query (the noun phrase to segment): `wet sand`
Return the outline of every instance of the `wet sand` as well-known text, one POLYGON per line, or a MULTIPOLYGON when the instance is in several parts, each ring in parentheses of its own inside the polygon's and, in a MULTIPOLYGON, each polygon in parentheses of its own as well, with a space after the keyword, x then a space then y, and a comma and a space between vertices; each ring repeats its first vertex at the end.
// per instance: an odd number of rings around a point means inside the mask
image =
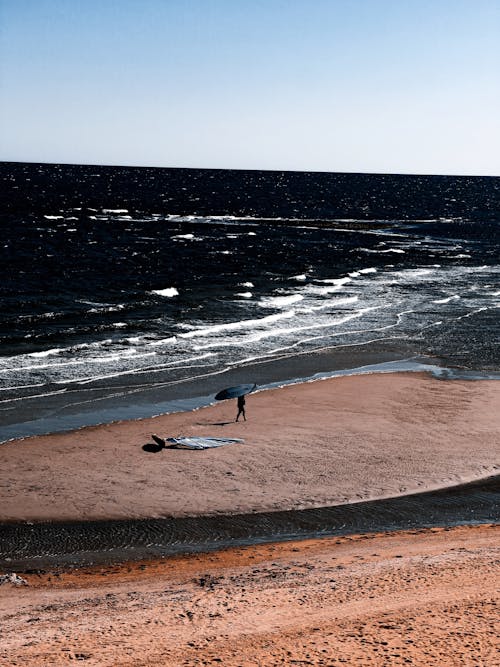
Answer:
POLYGON ((30 569, 106 564, 191 553, 219 550, 225 547, 252 545, 261 543, 329 536, 483 523, 498 523, 500 519, 500 475, 438 490, 370 501, 309 509, 239 514, 155 519, 0 524, 0 570, 23 572, 30 569))
POLYGON ((440 381, 423 374, 402 373, 344 377, 257 393, 247 398, 248 422, 234 424, 235 410, 234 400, 192 412, 81 429, 73 432, 31 438, 0 444, 0 522, 77 521, 223 515, 313 508, 383 498, 444 487, 495 474, 498 469, 500 383, 493 381, 440 381), (208 451, 144 450, 153 432, 162 436, 201 435, 245 438, 245 443, 208 451))
POLYGON ((497 663, 500 631, 498 608, 500 577, 498 566, 500 527, 487 525, 344 537, 265 545, 125 565, 24 575, 29 585, 18 587, 8 584, 0 587, 0 665, 65 665, 79 660, 88 665, 128 667, 218 665, 324 665, 454 667, 461 665, 492 666, 497 663))

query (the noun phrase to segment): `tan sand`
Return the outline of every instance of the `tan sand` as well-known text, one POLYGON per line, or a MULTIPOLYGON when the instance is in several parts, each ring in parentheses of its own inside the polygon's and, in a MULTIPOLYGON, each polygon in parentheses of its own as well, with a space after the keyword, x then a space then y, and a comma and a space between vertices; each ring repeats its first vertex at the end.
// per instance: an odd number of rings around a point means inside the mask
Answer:
POLYGON ((321 506, 404 494, 444 486, 493 474, 499 469, 500 413, 500 383, 492 381, 440 381, 422 374, 382 374, 338 378, 256 393, 247 398, 248 422, 232 423, 237 409, 233 400, 195 411, 82 429, 75 432, 32 438, 0 445, 0 521, 152 517, 241 512, 321 506), (164 437, 186 435, 235 436, 245 438, 245 443, 204 451, 163 450, 157 453, 144 452, 142 446, 151 441, 150 433, 158 433, 164 437))
POLYGON ((245 666, 306 665, 397 667, 409 664, 420 667, 497 666, 500 643, 499 584, 500 527, 491 525, 324 539, 235 549, 216 553, 65 573, 25 574, 30 586, 17 588, 9 584, 0 587, 0 664, 45 667, 72 664, 78 660, 87 665, 129 667, 223 665, 227 667, 245 666))

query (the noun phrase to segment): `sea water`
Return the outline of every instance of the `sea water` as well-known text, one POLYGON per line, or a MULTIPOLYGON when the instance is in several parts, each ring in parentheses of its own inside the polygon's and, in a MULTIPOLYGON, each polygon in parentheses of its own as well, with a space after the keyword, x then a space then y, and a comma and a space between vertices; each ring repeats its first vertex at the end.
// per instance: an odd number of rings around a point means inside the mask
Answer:
POLYGON ((201 405, 220 388, 238 381, 254 381, 266 386, 383 363, 402 362, 452 368, 472 377, 496 377, 499 368, 500 240, 500 178, 476 178, 153 169, 3 163, 0 322, 0 440, 32 434, 201 405))

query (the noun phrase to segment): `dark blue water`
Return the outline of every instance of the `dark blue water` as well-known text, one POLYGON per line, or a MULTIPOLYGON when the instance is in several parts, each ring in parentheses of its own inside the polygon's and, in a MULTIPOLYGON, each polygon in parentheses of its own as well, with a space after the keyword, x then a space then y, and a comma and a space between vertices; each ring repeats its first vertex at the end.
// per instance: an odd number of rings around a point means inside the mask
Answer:
POLYGON ((292 376, 310 371, 359 365, 359 354, 369 361, 430 357, 438 363, 486 372, 499 370, 500 178, 394 176, 41 165, 3 163, 2 172, 0 261, 3 269, 0 287, 0 425, 11 426, 70 411, 79 426, 77 414, 103 401, 108 408, 130 405, 140 394, 142 403, 158 404, 181 390, 185 397, 205 395, 231 378, 272 381, 292 376))

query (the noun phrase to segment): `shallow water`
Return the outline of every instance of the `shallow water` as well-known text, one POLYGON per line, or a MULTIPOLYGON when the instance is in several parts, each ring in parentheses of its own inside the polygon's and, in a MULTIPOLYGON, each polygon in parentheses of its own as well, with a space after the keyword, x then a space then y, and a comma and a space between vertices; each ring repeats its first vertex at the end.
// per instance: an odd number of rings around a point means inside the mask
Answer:
POLYGON ((0 568, 10 571, 20 571, 28 569, 115 562, 172 555, 266 542, 360 533, 482 523, 497 523, 500 519, 500 475, 486 479, 445 489, 386 499, 313 509, 249 514, 145 520, 0 525, 0 568))

